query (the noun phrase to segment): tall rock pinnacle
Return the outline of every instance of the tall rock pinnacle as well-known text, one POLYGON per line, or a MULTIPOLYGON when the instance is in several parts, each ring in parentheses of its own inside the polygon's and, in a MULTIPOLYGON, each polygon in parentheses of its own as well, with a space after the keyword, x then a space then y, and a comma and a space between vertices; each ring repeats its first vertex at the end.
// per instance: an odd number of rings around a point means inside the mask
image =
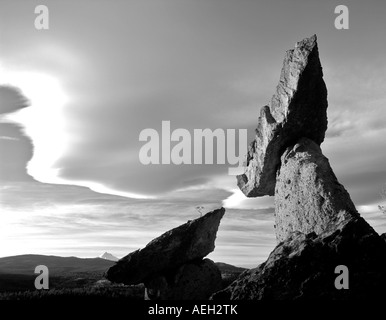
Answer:
POLYGON ((269 106, 262 108, 256 131, 256 137, 249 149, 246 172, 238 178, 238 185, 247 196, 275 195, 275 230, 278 244, 266 261, 255 268, 244 272, 229 287, 216 293, 211 298, 215 300, 241 299, 262 300, 314 300, 386 299, 386 247, 385 236, 379 236, 375 231, 359 214, 347 191, 338 181, 327 159, 320 148, 327 126, 326 110, 327 106, 327 91, 323 80, 315 36, 297 43, 295 49, 288 51, 285 58, 279 84, 269 106), (346 283, 344 287, 337 283, 337 268, 346 269, 346 283))
POLYGON ((262 107, 258 121, 255 140, 250 144, 246 159, 246 170, 244 174, 237 176, 238 186, 248 198, 274 194, 276 179, 276 172, 280 165, 280 158, 285 149, 289 144, 294 143, 300 138, 309 138, 319 145, 323 142, 327 125, 327 90, 323 78, 323 74, 319 57, 316 34, 297 43, 295 48, 287 51, 285 57, 278 85, 269 105, 262 107))

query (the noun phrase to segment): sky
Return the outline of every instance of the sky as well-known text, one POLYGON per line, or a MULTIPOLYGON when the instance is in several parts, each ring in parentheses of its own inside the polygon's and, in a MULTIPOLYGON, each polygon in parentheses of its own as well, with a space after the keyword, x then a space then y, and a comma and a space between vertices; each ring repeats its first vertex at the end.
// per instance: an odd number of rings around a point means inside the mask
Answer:
POLYGON ((143 165, 139 159, 139 152, 144 143, 139 140, 141 130, 152 128, 161 133, 161 121, 170 121, 172 129, 248 129, 248 142, 253 139, 260 107, 268 103, 277 85, 285 52, 305 37, 317 34, 321 62, 328 91, 328 128, 322 148, 339 180, 349 192, 358 210, 379 233, 386 232, 386 217, 377 207, 386 202, 380 193, 386 181, 386 92, 385 87, 386 5, 384 1, 344 1, 349 10, 349 30, 339 30, 334 27, 336 1, 306 1, 198 0, 66 1, 0 0, 0 257, 28 253, 86 257, 95 257, 107 251, 119 257, 144 246, 155 237, 166 231, 200 215, 196 207, 201 205, 207 211, 223 206, 227 209, 217 234, 216 247, 210 258, 240 266, 252 267, 264 261, 276 244, 273 226, 273 197, 247 198, 238 190, 235 177, 228 175, 228 165, 206 164, 175 164, 143 165), (45 4, 49 10, 49 30, 35 29, 35 6, 45 4))

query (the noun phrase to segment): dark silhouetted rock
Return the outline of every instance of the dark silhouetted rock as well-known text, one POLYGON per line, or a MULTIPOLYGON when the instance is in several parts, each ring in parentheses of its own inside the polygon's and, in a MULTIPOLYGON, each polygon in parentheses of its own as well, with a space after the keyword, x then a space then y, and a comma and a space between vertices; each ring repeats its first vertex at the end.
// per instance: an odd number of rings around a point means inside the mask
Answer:
POLYGON ((203 300, 207 299, 215 292, 221 289, 222 281, 220 270, 212 260, 204 259, 205 260, 193 261, 183 265, 174 272, 168 275, 160 275, 146 281, 145 300, 203 300))
POLYGON ((355 299, 386 299, 386 243, 367 223, 363 218, 353 216, 349 217, 342 211, 334 222, 327 229, 318 236, 314 233, 305 234, 300 232, 293 232, 289 238, 277 245, 266 262, 253 269, 246 271, 234 282, 227 288, 214 294, 211 299, 218 300, 281 300, 314 299, 338 300, 355 299), (339 265, 344 265, 348 267, 349 273, 349 289, 336 290, 334 282, 337 276, 334 269, 339 265))
POLYGON ((200 218, 190 221, 161 235, 161 236, 153 240, 144 248, 133 252, 122 258, 106 272, 105 277, 109 280, 113 282, 128 284, 135 284, 142 283, 161 274, 164 274, 171 270, 175 270, 182 265, 192 261, 201 259, 214 250, 216 235, 220 222, 225 212, 225 208, 222 208, 208 213, 200 218))
POLYGON ((245 163, 247 167, 244 174, 237 176, 238 186, 247 197, 254 197, 268 195, 274 195, 276 176, 276 172, 280 164, 280 156, 287 146, 294 143, 300 138, 305 137, 310 139, 319 145, 323 142, 327 125, 327 90, 323 78, 322 68, 320 63, 316 35, 297 43, 294 49, 287 51, 284 61, 279 83, 269 105, 262 108, 260 112, 255 139, 249 147, 245 163))
POLYGON ((281 158, 281 166, 277 173, 277 178, 275 194, 275 229, 278 242, 285 240, 292 232, 299 231, 306 234, 314 231, 317 235, 325 231, 327 227, 337 221, 339 212, 344 211, 346 217, 359 215, 348 193, 345 189, 338 181, 330 166, 328 159, 323 155, 319 146, 311 140, 303 138, 298 141, 293 147, 289 147, 284 153, 281 158))

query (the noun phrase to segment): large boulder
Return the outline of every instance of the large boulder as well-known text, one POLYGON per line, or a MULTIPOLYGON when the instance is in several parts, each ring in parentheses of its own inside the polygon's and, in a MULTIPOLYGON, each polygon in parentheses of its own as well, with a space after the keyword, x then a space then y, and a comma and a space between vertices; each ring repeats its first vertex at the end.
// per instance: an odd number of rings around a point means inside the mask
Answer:
POLYGON ((221 208, 208 213, 201 217, 186 223, 163 234, 146 245, 145 248, 134 251, 121 259, 105 273, 105 277, 109 280, 113 282, 128 284, 137 284, 145 282, 149 279, 176 269, 186 263, 195 260, 201 259, 214 250, 217 231, 221 220, 225 212, 225 208, 221 208))
POLYGON ((211 296, 215 300, 282 300, 315 299, 341 300, 352 299, 386 299, 386 243, 367 223, 363 218, 352 216, 348 217, 342 210, 335 221, 322 234, 294 232, 284 241, 278 244, 267 260, 256 268, 246 271, 234 282, 229 287, 211 296), (335 281, 339 274, 334 271, 338 265, 348 266, 348 290, 335 288, 335 281))
MULTIPOLYGON (((333 225, 338 220, 338 213, 343 212, 345 217, 353 216, 358 217, 359 215, 347 191, 338 181, 333 171, 330 166, 328 159, 323 155, 319 146, 310 139, 302 138, 293 146, 286 149, 281 158, 281 166, 277 173, 275 193, 275 231, 278 242, 285 240, 293 231, 298 231, 306 234, 312 232, 319 234, 326 230, 328 226, 333 225)), ((342 213, 339 217, 343 217, 342 213)))
POLYGON ((257 127, 255 139, 249 147, 245 162, 246 169, 244 174, 237 176, 237 182, 239 187, 246 196, 253 197, 268 195, 274 195, 276 179, 276 172, 280 164, 280 157, 285 148, 290 144, 303 137, 309 138, 319 145, 323 142, 327 125, 327 90, 323 78, 322 68, 320 63, 316 35, 296 43, 295 48, 286 52, 279 83, 269 105, 261 109, 257 127))
POLYGON ((203 259, 205 260, 193 261, 185 264, 180 267, 174 272, 157 276, 146 281, 145 286, 145 300, 203 300, 207 299, 215 292, 221 289, 222 283, 222 279, 220 271, 216 264, 211 259, 203 259))

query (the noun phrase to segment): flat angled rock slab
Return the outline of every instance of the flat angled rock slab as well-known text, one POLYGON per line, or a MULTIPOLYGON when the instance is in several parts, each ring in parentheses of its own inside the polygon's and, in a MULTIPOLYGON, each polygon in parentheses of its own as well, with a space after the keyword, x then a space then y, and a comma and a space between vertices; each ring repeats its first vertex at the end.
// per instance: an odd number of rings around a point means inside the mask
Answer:
POLYGON ((311 140, 302 138, 292 147, 287 148, 281 158, 281 166, 277 174, 277 178, 275 194, 275 227, 276 237, 278 242, 285 240, 291 233, 296 231, 307 234, 314 231, 317 235, 323 232, 331 225, 338 223, 337 218, 341 216, 340 212, 344 212, 347 217, 353 216, 360 217, 349 195, 344 186, 339 183, 333 171, 330 166, 328 159, 323 155, 319 146, 311 140))
POLYGON ((287 146, 302 137, 309 138, 319 145, 323 142, 327 125, 327 90, 323 78, 323 74, 319 57, 316 34, 297 43, 294 49, 287 51, 285 57, 279 83, 269 105, 262 108, 259 116, 255 139, 249 146, 245 162, 246 169, 244 174, 237 176, 237 182, 239 187, 246 196, 253 197, 268 195, 273 196, 275 188, 276 172, 280 164, 280 156, 287 146))
POLYGON ((106 272, 105 277, 109 280, 113 282, 128 284, 137 284, 145 282, 148 278, 155 277, 160 274, 164 274, 174 270, 186 263, 194 260, 201 259, 214 250, 217 231, 221 220, 225 212, 225 208, 221 208, 208 213, 201 217, 186 223, 163 234, 146 245, 146 247, 133 252, 122 258, 106 272))

